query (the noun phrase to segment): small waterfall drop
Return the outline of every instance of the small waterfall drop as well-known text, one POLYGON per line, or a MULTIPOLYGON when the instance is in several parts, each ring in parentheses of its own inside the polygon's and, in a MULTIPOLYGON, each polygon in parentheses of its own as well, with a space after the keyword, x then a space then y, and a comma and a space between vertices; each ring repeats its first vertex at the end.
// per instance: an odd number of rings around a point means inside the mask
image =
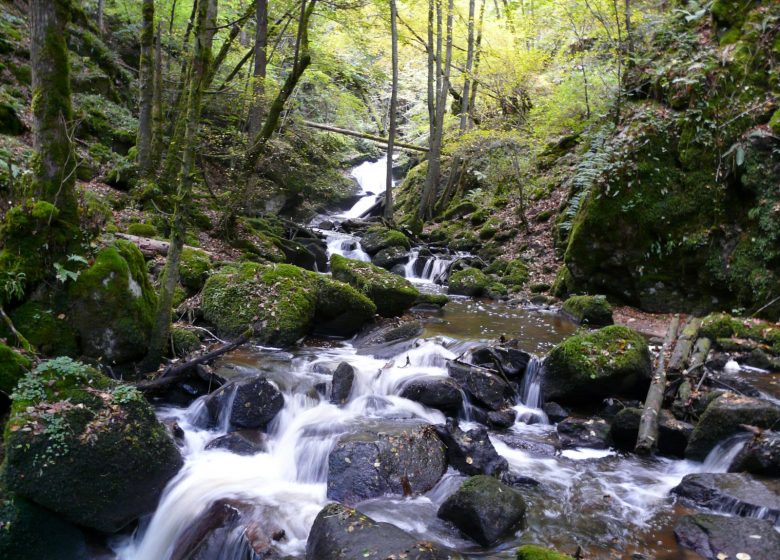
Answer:
POLYGON ((526 424, 532 424, 536 423, 549 424, 549 420, 542 408, 543 404, 541 390, 541 382, 544 370, 544 361, 532 356, 527 366, 520 389, 520 401, 514 408, 517 412, 517 421, 526 424))
POLYGON ((709 453, 702 464, 701 472, 706 473, 724 473, 729 472, 729 469, 736 458, 751 438, 751 434, 739 433, 726 439, 717 444, 709 453))

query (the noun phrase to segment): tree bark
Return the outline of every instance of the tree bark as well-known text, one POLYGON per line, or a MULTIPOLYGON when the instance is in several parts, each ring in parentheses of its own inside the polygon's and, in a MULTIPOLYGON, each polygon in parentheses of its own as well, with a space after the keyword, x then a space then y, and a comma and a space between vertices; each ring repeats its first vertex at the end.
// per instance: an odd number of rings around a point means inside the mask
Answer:
POLYGON ((221 47, 210 66, 209 72, 202 89, 206 90, 210 87, 215 77, 217 72, 226 58, 235 40, 238 36, 246 22, 248 21, 255 10, 255 6, 258 0, 252 0, 245 11, 241 16, 238 21, 233 24, 227 38, 226 37, 221 47))
POLYGON ((171 230, 170 244, 161 283, 158 305, 148 353, 142 366, 148 371, 156 369, 163 356, 169 335, 171 322, 171 311, 174 294, 179 278, 179 267, 186 229, 188 205, 190 201, 193 182, 196 143, 202 105, 203 86, 207 78, 212 58, 212 45, 216 24, 217 0, 200 0, 197 12, 195 50, 192 63, 192 73, 187 94, 186 128, 183 140, 183 156, 174 208, 174 215, 171 230))
POLYGON ((143 0, 142 7, 142 25, 140 43, 139 78, 140 99, 139 112, 139 128, 137 138, 137 161, 142 179, 147 179, 151 177, 153 169, 152 157, 153 113, 154 85, 155 80, 154 29, 154 0, 143 0))
POLYGON ((254 78, 253 85, 253 101, 250 109, 249 124, 249 137, 253 138, 260 131, 265 104, 265 81, 267 73, 268 21, 268 0, 257 0, 256 17, 257 22, 255 44, 255 62, 253 74, 254 78))
POLYGON ((59 211, 59 220, 75 224, 78 219, 78 208, 75 187, 75 174, 76 164, 74 148, 68 129, 73 119, 71 99, 70 70, 66 40, 68 23, 71 17, 71 0, 32 0, 30 4, 31 34, 31 48, 33 135, 34 150, 32 192, 35 198, 52 203, 59 211))
POLYGON ((474 27, 475 29, 475 0, 469 0, 468 31, 467 58, 464 76, 464 83, 462 97, 460 120, 460 133, 465 132, 469 123, 469 109, 471 81, 471 74, 473 70, 474 60, 475 38, 474 27))
POLYGON ((392 67, 392 76, 391 95, 389 111, 389 124, 387 150, 387 163, 386 176, 384 218, 392 223, 394 214, 392 189, 393 187, 393 156, 396 131, 397 96, 398 92, 398 44, 397 21, 397 11, 396 0, 390 0, 392 67))
POLYGON ((104 8, 105 0, 98 0, 97 7, 97 23, 98 29, 101 35, 103 34, 104 30, 104 8))
POLYGON ((163 64, 162 66, 161 22, 159 22, 155 42, 155 49, 153 101, 152 119, 153 121, 151 158, 153 167, 156 168, 160 161, 163 149, 163 139, 165 124, 165 116, 163 108, 163 64))

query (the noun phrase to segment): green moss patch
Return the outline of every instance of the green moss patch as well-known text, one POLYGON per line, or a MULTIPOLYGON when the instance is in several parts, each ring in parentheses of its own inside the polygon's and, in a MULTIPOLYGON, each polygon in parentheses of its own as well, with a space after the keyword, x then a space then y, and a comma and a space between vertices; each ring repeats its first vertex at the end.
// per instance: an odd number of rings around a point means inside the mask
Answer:
POLYGON ((10 395, 19 379, 28 372, 31 366, 31 361, 26 357, 15 350, 0 342, 0 391, 10 395))
POLYGON ((480 270, 475 268, 466 268, 466 269, 454 272, 450 275, 448 283, 448 290, 450 294, 471 296, 476 297, 487 295, 488 290, 494 282, 492 279, 480 270))
POLYGON ((517 560, 573 560, 573 557, 553 550, 534 545, 524 545, 517 549, 517 560))
POLYGON ((366 296, 375 304, 379 314, 385 317, 391 317, 400 315, 414 304, 421 293, 413 285, 403 278, 378 267, 372 264, 345 258, 339 255, 333 255, 330 261, 333 277, 349 284, 366 296))
POLYGON ((604 296, 572 296, 565 301, 562 307, 563 312, 575 321, 593 326, 605 326, 613 324, 612 307, 604 296))

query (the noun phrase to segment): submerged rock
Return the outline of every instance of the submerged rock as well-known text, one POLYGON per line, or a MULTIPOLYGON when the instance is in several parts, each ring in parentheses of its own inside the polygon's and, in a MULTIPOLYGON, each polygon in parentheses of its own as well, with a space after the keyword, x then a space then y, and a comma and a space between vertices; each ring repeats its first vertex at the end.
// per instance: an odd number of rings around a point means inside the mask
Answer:
POLYGON ((769 429, 780 424, 780 407, 766 400, 742 396, 731 393, 726 393, 716 398, 707 406, 691 436, 685 455, 690 459, 703 460, 712 448, 726 438, 743 430, 739 425, 747 425, 765 429, 769 429))
POLYGON ((545 361, 545 373, 542 378, 542 389, 545 399, 563 403, 584 403, 614 395, 632 397, 645 395, 651 378, 651 362, 647 341, 638 333, 628 328, 619 326, 609 326, 594 332, 574 335, 554 348, 545 361))
POLYGON ((421 540, 389 523, 377 522, 357 510, 346 507, 340 504, 328 504, 317 516, 308 537, 306 551, 306 560, 352 560, 364 558, 379 560, 392 558, 414 560, 457 560, 462 558, 459 554, 442 548, 430 542, 421 540))
POLYGON ((277 388, 263 376, 250 379, 242 379, 226 384, 206 398, 206 408, 209 417, 210 425, 216 425, 221 417, 227 415, 229 426, 233 429, 263 429, 273 420, 284 405, 284 398, 277 388))
POLYGON ((348 401, 352 388, 355 377, 355 370, 351 365, 345 362, 341 362, 333 373, 331 394, 330 398, 330 402, 334 404, 343 404, 348 401))
POLYGON ((436 431, 447 448, 447 460, 450 465, 462 473, 470 476, 482 474, 499 477, 508 471, 508 463, 506 459, 498 454, 491 442, 486 428, 478 427, 465 432, 460 429, 454 422, 448 422, 447 426, 436 426, 436 431))
POLYGON ((328 456, 327 497, 347 504, 388 494, 411 495, 427 492, 438 482, 447 467, 445 449, 433 426, 411 422, 382 426, 343 436, 328 456))
POLYGON ((407 280, 372 264, 343 257, 339 255, 332 255, 331 260, 331 270, 334 278, 352 286, 365 295, 376 305, 377 312, 384 317, 392 317, 400 315, 413 306, 419 295, 419 291, 407 280))
POLYGON ((483 368, 474 367, 453 361, 448 361, 447 368, 450 376, 455 379, 473 402, 490 410, 497 411, 509 408, 513 405, 514 392, 509 384, 500 377, 483 368))
POLYGON ((759 517, 776 523, 780 518, 780 481, 774 480, 762 481, 748 475, 733 473, 698 473, 685 476, 679 485, 672 489, 672 492, 697 506, 745 517, 759 517))
POLYGON ((234 432, 215 438, 206 445, 205 450, 218 449, 226 450, 238 455, 248 456, 267 451, 264 433, 247 430, 243 430, 234 432))
POLYGON ((57 513, 73 523, 105 532, 118 531, 143 514, 153 510, 165 486, 182 465, 182 459, 176 446, 163 425, 159 423, 152 408, 135 388, 115 383, 95 370, 66 358, 59 358, 42 364, 20 382, 6 431, 6 458, 3 476, 7 489, 57 513))
POLYGON ((466 480, 455 493, 448 497, 438 510, 438 517, 451 522, 465 535, 485 547, 491 547, 520 527, 525 518, 526 504, 521 494, 512 488, 489 476, 479 475, 466 480))
POLYGON ((462 390, 456 381, 449 377, 437 376, 426 376, 413 379, 405 383, 400 393, 401 397, 420 403, 426 406, 440 410, 449 416, 457 416, 463 404, 462 390))
POLYGON ((776 560, 780 545, 780 536, 769 521, 707 514, 697 514, 682 517, 675 526, 674 533, 680 545, 693 551, 709 560, 718 560, 722 558, 740 558, 740 553, 751 560, 776 560))

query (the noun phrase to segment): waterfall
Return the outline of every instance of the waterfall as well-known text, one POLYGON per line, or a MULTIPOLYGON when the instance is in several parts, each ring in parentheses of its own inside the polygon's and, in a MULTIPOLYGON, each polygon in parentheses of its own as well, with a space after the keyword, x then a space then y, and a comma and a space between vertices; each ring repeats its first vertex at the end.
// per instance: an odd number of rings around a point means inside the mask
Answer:
POLYGON ((544 370, 543 360, 532 357, 527 366, 520 389, 520 401, 514 408, 517 412, 517 417, 516 422, 527 424, 533 424, 538 423, 545 424, 549 424, 549 420, 542 408, 541 382, 544 370))
POLYGON ((752 434, 741 433, 732 436, 720 442, 709 452, 702 465, 701 472, 708 473, 724 473, 728 472, 731 465, 750 439, 752 434))

